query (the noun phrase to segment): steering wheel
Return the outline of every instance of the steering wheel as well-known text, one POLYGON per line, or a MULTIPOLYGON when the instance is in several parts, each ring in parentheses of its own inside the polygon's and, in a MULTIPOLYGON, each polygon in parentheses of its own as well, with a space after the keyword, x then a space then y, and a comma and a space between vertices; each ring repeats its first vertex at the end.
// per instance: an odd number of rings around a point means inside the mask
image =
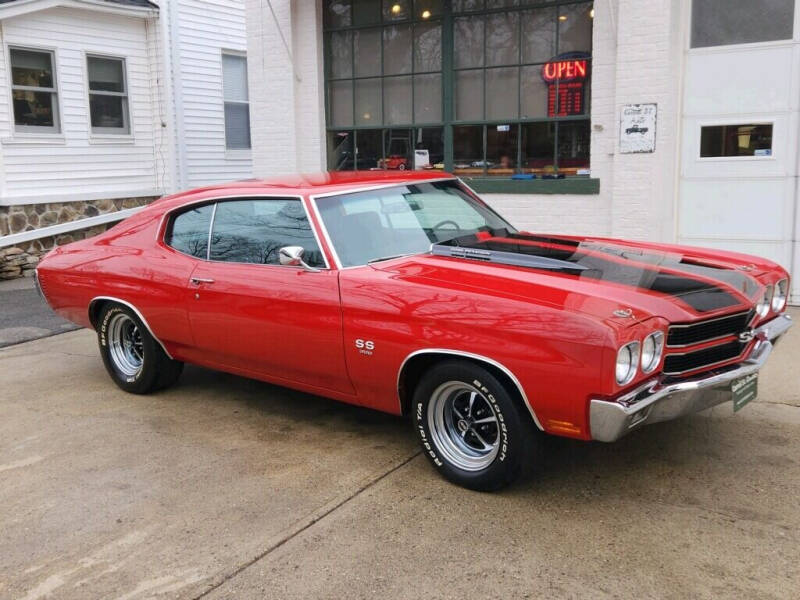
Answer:
POLYGON ((447 219, 449 220, 443 220, 438 223, 434 225, 432 229, 435 230, 441 229, 445 225, 449 224, 454 226, 457 232, 461 232, 462 230, 458 224, 455 221, 447 219))

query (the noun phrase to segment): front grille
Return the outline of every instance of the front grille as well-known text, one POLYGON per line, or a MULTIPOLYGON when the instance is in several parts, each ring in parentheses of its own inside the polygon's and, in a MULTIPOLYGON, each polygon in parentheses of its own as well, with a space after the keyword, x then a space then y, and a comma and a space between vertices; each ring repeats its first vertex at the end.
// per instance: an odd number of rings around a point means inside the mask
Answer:
POLYGON ((731 335, 737 335, 741 332, 746 330, 753 316, 753 310, 691 324, 670 326, 667 337, 667 347, 677 347, 695 344, 731 335))
POLYGON ((740 342, 738 340, 695 351, 682 354, 669 354, 665 357, 664 368, 664 373, 668 375, 674 375, 704 367, 713 365, 733 359, 741 355, 745 349, 747 344, 740 342))

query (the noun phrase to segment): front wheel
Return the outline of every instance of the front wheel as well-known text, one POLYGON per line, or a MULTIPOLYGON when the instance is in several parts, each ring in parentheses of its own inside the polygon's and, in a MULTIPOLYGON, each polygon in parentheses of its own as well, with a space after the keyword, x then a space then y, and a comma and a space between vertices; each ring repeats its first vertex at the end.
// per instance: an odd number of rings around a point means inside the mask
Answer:
POLYGON ((415 390, 413 422, 425 453, 432 464, 450 481, 471 489, 486 491, 502 488, 517 479, 526 466, 533 465, 538 459, 540 434, 519 402, 492 373, 480 366, 467 361, 449 361, 432 367, 421 379, 415 390))
POLYGON ((133 310, 120 304, 107 304, 101 311, 97 330, 99 347, 105 368, 115 383, 123 390, 132 393, 143 394, 173 385, 183 370, 183 363, 170 359, 133 310))

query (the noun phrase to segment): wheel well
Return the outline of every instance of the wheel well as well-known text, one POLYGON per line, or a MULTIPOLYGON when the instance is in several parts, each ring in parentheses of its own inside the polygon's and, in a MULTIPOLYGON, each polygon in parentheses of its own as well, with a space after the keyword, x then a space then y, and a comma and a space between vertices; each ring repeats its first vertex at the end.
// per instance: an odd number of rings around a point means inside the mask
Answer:
POLYGON ((96 299, 91 302, 88 308, 88 317, 93 329, 97 330, 97 319, 98 319, 103 307, 108 303, 113 301, 106 299, 96 299))
POLYGON ((411 410, 411 402, 416 384, 428 369, 439 363, 446 361, 460 361, 475 364, 487 370, 501 382, 508 393, 519 402, 527 414, 532 414, 517 384, 505 370, 496 365, 476 357, 467 356, 442 352, 424 352, 411 357, 403 366, 398 381, 398 391, 401 403, 402 415, 408 415, 411 410))

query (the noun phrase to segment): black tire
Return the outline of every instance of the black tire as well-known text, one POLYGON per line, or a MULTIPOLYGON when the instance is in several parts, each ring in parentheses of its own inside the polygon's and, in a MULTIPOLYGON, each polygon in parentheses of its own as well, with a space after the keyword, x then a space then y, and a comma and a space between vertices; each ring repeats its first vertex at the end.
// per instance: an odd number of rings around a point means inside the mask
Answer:
POLYGON ((437 470, 450 481, 466 488, 482 491, 491 491, 506 487, 540 462, 542 435, 519 398, 490 372, 477 364, 467 361, 452 360, 432 366, 418 382, 413 395, 412 421, 425 454, 437 470), (486 450, 487 445, 494 447, 491 451, 486 450))
POLYGON ((137 394, 144 394, 168 387, 176 382, 183 369, 183 363, 169 358, 159 343, 154 339, 135 312, 126 306, 114 303, 108 303, 101 308, 97 328, 98 342, 104 366, 114 382, 124 391, 137 394))

